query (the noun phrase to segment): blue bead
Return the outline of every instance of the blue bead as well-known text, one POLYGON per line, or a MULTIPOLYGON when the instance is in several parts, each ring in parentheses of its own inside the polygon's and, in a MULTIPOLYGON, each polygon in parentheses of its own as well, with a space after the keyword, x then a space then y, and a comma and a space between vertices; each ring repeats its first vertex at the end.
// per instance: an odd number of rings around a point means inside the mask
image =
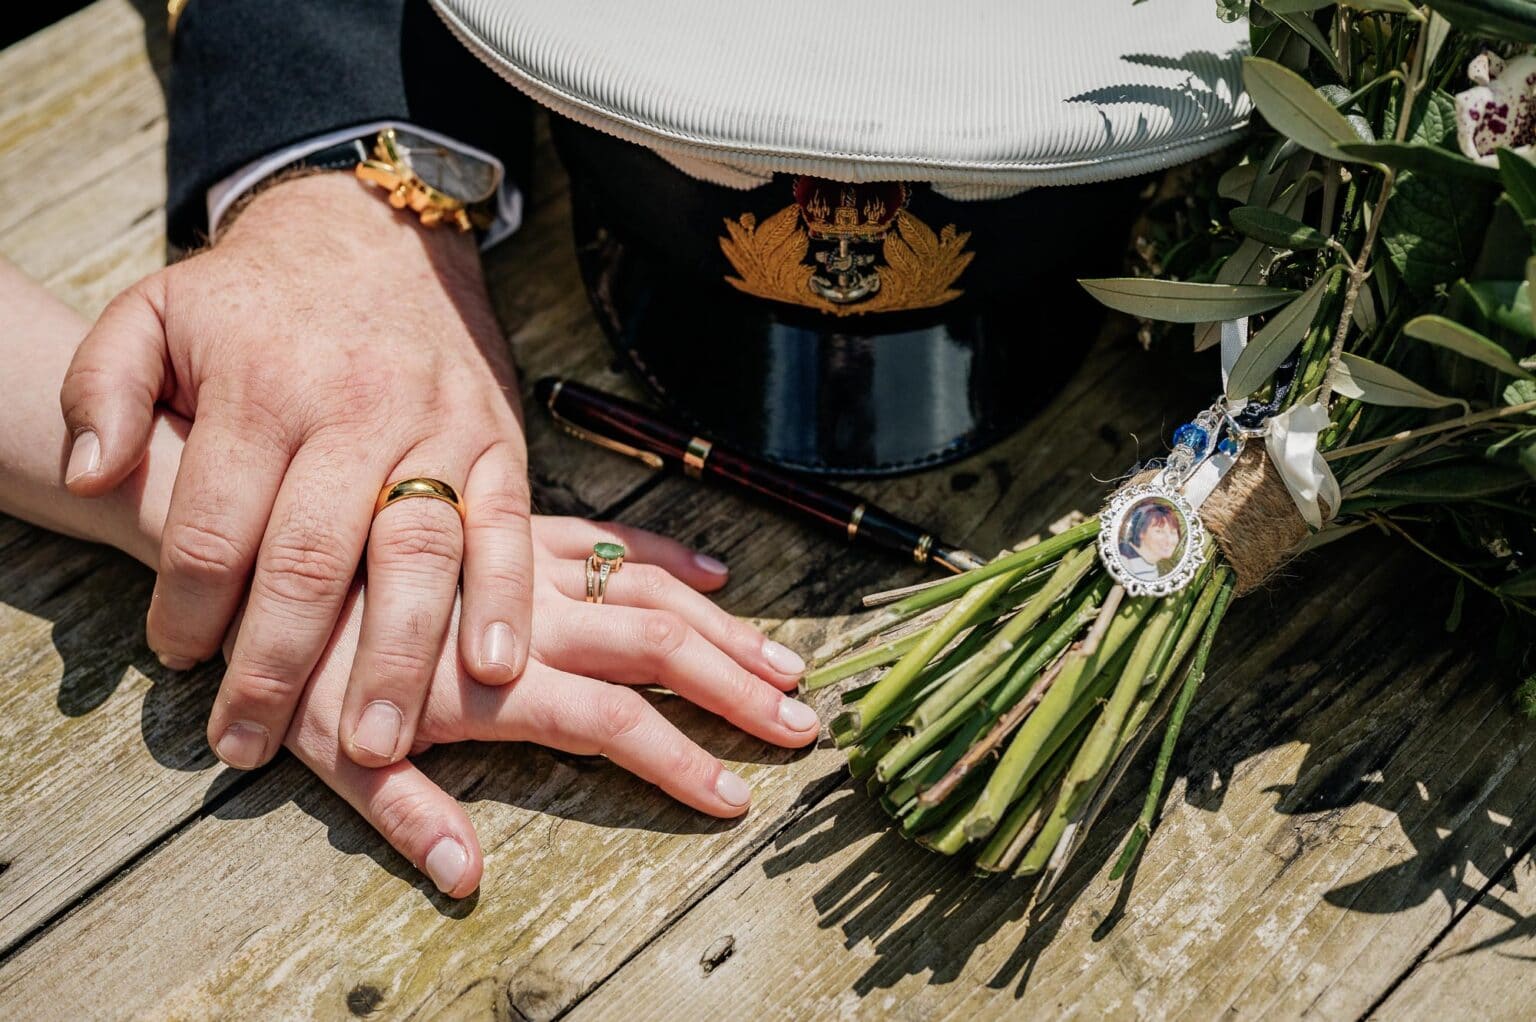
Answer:
POLYGON ((1231 437, 1224 437, 1218 444, 1218 450, 1225 455, 1232 456, 1237 454, 1238 450, 1238 445, 1231 437))
POLYGON ((1203 453, 1209 442, 1209 434, 1205 429, 1194 423, 1186 423, 1178 428, 1173 435, 1174 446, 1186 446, 1191 448, 1197 453, 1203 453))

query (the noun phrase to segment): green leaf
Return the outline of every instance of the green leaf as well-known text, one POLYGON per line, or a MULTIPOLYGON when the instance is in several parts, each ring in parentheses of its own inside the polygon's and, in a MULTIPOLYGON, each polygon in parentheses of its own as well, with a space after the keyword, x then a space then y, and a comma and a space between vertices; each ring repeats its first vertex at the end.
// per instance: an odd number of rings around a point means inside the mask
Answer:
POLYGON ((1450 22, 1452 26, 1471 35, 1488 37, 1492 39, 1536 43, 1536 6, 1526 0, 1426 0, 1427 6, 1450 22))
POLYGON ((1344 5, 1353 9, 1366 12, 1398 14, 1406 15, 1416 20, 1424 20, 1424 16, 1419 10, 1417 6, 1405 0, 1344 0, 1344 5))
POLYGON ((1199 323, 1232 319, 1266 312, 1294 298, 1298 292, 1280 288, 1167 281, 1148 277, 1086 279, 1079 282, 1092 296, 1109 308, 1135 316, 1168 322, 1199 323))
POLYGON ((1470 500, 1493 496, 1530 485, 1524 472, 1512 466, 1464 459, 1395 473, 1370 486, 1367 491, 1371 496, 1420 501, 1470 500))
POLYGON ((1477 163, 1460 154, 1432 145, 1391 141, 1342 143, 1338 145, 1339 151, 1359 160, 1403 170, 1419 171, 1491 185, 1499 183, 1499 173, 1494 168, 1477 163))
POLYGON ((1301 38, 1317 53, 1324 58, 1341 78, 1345 76, 1345 68, 1330 42, 1312 18, 1311 13, 1274 12, 1281 21, 1301 38))
POLYGON ((1230 168, 1221 175, 1217 184, 1217 192, 1220 197, 1239 202, 1245 202, 1259 173, 1259 164, 1250 162, 1236 165, 1230 168))
POLYGON ((1469 185, 1466 181, 1403 170, 1381 218, 1381 240, 1394 267, 1410 290, 1422 293, 1465 276, 1477 257, 1492 208, 1493 189, 1469 185))
POLYGON ((1526 221, 1536 220, 1536 165, 1505 148, 1500 148, 1497 152, 1499 176, 1507 195, 1522 219, 1526 221))
POLYGON ((1402 330, 1405 335, 1452 351, 1465 357, 1489 366, 1506 375, 1524 379, 1536 379, 1518 365, 1506 349, 1472 329, 1439 315, 1422 315, 1409 322, 1402 330))
POLYGON ((1338 394, 1370 404, 1383 406, 1432 408, 1461 403, 1460 399, 1439 395, 1425 388, 1392 369, 1360 356, 1345 352, 1334 372, 1334 389, 1338 394))
POLYGON ((1323 274, 1299 297, 1274 315, 1250 340, 1232 367, 1227 388, 1227 396, 1236 399, 1243 398, 1265 385, 1276 370, 1302 341, 1315 318, 1326 289, 1332 278, 1332 274, 1323 274))
POLYGON ((1256 107, 1274 129, 1307 149, 1335 159, 1353 159, 1340 153, 1337 143, 1359 141, 1358 136, 1343 115, 1299 75, 1276 62, 1257 57, 1244 58, 1244 83, 1256 107))
POLYGON ((1532 310, 1529 299, 1529 283, 1525 281, 1462 281, 1456 286, 1459 292, 1470 298, 1480 315, 1490 323, 1525 338, 1536 340, 1536 323, 1533 323, 1532 310))
POLYGON ((1518 598, 1536 597, 1536 569, 1532 569, 1510 578, 1495 588, 1500 595, 1518 598))
POLYGON ((1424 67, 1429 68, 1433 66, 1436 59, 1448 36, 1451 27, 1444 17, 1438 13, 1432 13, 1425 29, 1427 36, 1424 60, 1424 67))
POLYGON ((1254 206, 1240 206, 1231 211, 1230 217, 1233 227, 1246 236, 1277 248, 1286 248, 1298 250, 1312 250, 1324 247, 1327 239, 1317 230, 1295 219, 1262 207, 1254 206))
POLYGON ((1505 405, 1510 406, 1525 404, 1536 400, 1536 382, 1525 380, 1515 380, 1505 387, 1501 396, 1505 405))

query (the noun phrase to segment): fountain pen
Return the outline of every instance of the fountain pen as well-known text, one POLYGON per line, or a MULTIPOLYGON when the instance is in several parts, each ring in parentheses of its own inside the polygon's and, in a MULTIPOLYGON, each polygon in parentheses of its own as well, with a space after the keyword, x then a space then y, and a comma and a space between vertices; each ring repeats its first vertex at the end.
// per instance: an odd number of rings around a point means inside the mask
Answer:
POLYGON ((979 567, 983 562, 976 555, 938 539, 933 533, 894 515, 853 493, 831 485, 813 482, 709 441, 631 401, 567 380, 547 376, 536 383, 534 395, 564 432, 607 449, 633 457, 654 469, 679 469, 690 478, 711 480, 846 536, 850 542, 861 542, 907 556, 920 565, 935 565, 956 573, 979 567))

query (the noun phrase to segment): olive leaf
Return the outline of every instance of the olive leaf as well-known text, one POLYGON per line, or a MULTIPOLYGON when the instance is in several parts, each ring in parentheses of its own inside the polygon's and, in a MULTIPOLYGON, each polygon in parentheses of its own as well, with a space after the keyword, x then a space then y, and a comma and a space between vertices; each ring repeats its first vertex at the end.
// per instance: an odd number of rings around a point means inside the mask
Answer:
POLYGON ((1400 500, 1441 501, 1476 499, 1495 495, 1528 485, 1530 481, 1522 470, 1508 465, 1460 459, 1395 474, 1363 492, 1375 497, 1396 498, 1400 500))
POLYGON ((1233 227, 1246 236, 1276 248, 1287 248, 1297 250, 1314 250, 1324 246, 1328 241, 1319 231, 1289 216, 1258 206, 1241 206, 1231 210, 1230 219, 1233 227))
POLYGON ((1426 42, 1424 60, 1424 67, 1432 67, 1448 36, 1451 27, 1449 22, 1439 12, 1432 12, 1425 30, 1426 34, 1426 42))
POLYGON ((1280 288, 1168 281, 1149 278, 1114 278, 1086 279, 1078 281, 1094 298, 1111 309, 1144 318, 1176 323, 1199 323, 1237 318, 1269 311, 1296 296, 1297 292, 1280 288))
POLYGON ((1536 568, 1517 575, 1509 579, 1497 586, 1497 592, 1501 595, 1511 597, 1536 597, 1536 568))
POLYGON ((1460 281, 1456 290, 1470 299, 1480 315, 1490 323, 1529 339, 1536 339, 1536 327, 1529 299, 1529 283, 1525 281, 1460 281))
POLYGON ((1327 286, 1333 278, 1332 273, 1322 275, 1299 297, 1277 313, 1251 338, 1231 369, 1226 396, 1236 399, 1243 398, 1262 387, 1302 340, 1313 322, 1327 286))
POLYGON ((1420 21, 1424 20, 1424 16, 1419 10, 1417 6, 1407 0, 1343 0, 1344 6, 1364 12, 1371 12, 1401 14, 1420 21))
POLYGON ((1246 202, 1259 173, 1258 163, 1248 162, 1231 167, 1220 176, 1217 185, 1217 192, 1220 197, 1239 202, 1246 202))
POLYGON ((1345 142, 1337 146, 1339 151, 1358 160, 1404 170, 1419 171, 1486 184, 1496 184, 1499 180, 1499 171, 1475 162, 1458 153, 1431 145, 1391 141, 1345 142))
POLYGON ((1313 12, 1333 5, 1337 0, 1261 0, 1262 6, 1270 12, 1277 15, 1293 13, 1313 12))
POLYGON ((1273 128, 1305 148, 1333 159, 1355 160, 1338 149, 1338 143, 1359 142, 1359 137, 1342 114, 1299 75, 1278 63, 1261 57, 1244 58, 1244 83, 1255 106, 1273 128))
POLYGON ((1524 0, 1426 0, 1426 5, 1442 16, 1453 26, 1471 35, 1536 44, 1536 5, 1524 0))
POLYGON ((1403 329, 1404 335, 1452 351, 1465 357, 1489 366, 1509 376, 1526 379, 1536 379, 1519 365, 1506 349, 1472 329, 1440 315, 1422 315, 1407 323, 1403 329))
POLYGON ((1313 20, 1310 13, 1299 13, 1272 11, 1281 21, 1301 38, 1320 56, 1324 58, 1341 78, 1346 75, 1346 68, 1332 45, 1313 20))
POLYGON ((1437 394, 1425 388, 1392 369, 1353 353, 1345 352, 1333 371, 1333 388, 1336 393, 1370 404, 1393 407, 1410 407, 1431 408, 1454 404, 1465 404, 1461 399, 1437 394))

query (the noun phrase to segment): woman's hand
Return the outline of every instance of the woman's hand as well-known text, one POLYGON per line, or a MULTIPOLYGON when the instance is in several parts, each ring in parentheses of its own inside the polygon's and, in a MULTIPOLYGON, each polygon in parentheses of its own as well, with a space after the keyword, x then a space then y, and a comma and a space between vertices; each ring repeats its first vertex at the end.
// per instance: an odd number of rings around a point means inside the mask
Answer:
MULTIPOLYGON (((768 742, 787 747, 802 747, 817 738, 818 721, 811 708, 787 696, 805 668, 798 655, 723 611, 699 592, 717 589, 727 580, 724 566, 673 541, 640 530, 567 518, 533 518, 536 565, 532 643, 527 669, 511 686, 487 687, 467 675, 451 641, 436 665, 413 753, 431 744, 464 740, 529 741, 581 755, 602 755, 696 809, 721 817, 743 815, 751 798, 745 782, 671 724, 630 685, 660 684, 768 742), (596 541, 621 541, 629 551, 623 569, 611 577, 604 605, 585 603, 584 559, 596 541)), ((484 864, 474 831, 462 807, 407 760, 376 769, 358 766, 341 752, 338 728, 352 654, 357 643, 364 593, 354 589, 298 707, 284 743, 445 893, 463 898, 478 886, 484 864)))
MULTIPOLYGON (((721 610, 700 593, 725 585, 726 567, 671 540, 616 525, 535 516, 531 524, 536 572, 529 665, 514 684, 489 688, 472 679, 457 651, 458 616, 445 622, 449 639, 434 660, 415 746, 462 740, 527 740, 582 754, 602 754, 692 806, 724 818, 745 813, 750 795, 741 779, 680 733, 628 684, 662 684, 761 738, 786 747, 805 746, 818 735, 812 710, 785 695, 804 668, 797 655, 721 610), (604 605, 585 604, 584 558, 599 539, 624 543, 630 554, 622 570, 611 577, 604 605)), ((53 398, 86 325, 52 296, 0 259, 0 363, 10 368, 8 400, 0 409, 0 511, 85 539, 111 544, 153 567, 161 558, 161 539, 187 433, 187 421, 163 410, 156 414, 144 457, 122 486, 105 498, 80 499, 59 484, 70 440, 53 398)), ((405 759, 377 769, 356 764, 343 750, 342 706, 364 616, 364 592, 353 586, 308 680, 284 743, 444 891, 462 897, 477 887, 483 866, 474 831, 459 804, 405 759)))

